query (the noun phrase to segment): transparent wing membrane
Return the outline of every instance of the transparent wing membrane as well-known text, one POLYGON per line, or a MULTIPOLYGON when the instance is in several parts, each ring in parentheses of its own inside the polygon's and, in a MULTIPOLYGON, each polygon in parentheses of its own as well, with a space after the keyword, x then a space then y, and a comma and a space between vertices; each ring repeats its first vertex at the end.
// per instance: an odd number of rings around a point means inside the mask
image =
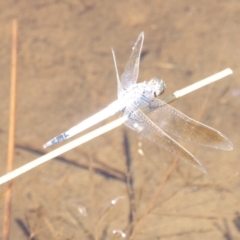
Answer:
POLYGON ((207 173, 206 172, 206 171, 198 160, 189 152, 184 148, 168 135, 153 122, 139 109, 132 113, 131 114, 131 119, 127 120, 124 124, 130 128, 137 132, 141 135, 146 138, 173 154, 186 161, 203 172, 207 173))
POLYGON ((127 63, 124 71, 120 78, 123 88, 126 89, 137 82, 139 72, 139 68, 140 58, 142 47, 144 39, 144 33, 142 32, 139 36, 134 46, 130 57, 127 63))
POLYGON ((153 99, 149 105, 145 104, 144 109, 149 118, 155 123, 162 129, 170 135, 178 137, 182 139, 209 147, 225 150, 232 150, 233 146, 226 136, 219 131, 214 129, 195 120, 187 116, 181 112, 171 106, 160 100, 155 98, 153 99))

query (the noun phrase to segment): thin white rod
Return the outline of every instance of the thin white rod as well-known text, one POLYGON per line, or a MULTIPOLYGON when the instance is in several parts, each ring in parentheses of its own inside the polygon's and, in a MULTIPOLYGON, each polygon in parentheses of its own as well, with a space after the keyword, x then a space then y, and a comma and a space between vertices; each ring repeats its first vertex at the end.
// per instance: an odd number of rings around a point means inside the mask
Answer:
POLYGON ((211 76, 207 78, 197 82, 182 89, 175 92, 174 93, 173 95, 177 98, 181 97, 200 88, 204 87, 204 86, 216 81, 217 81, 233 73, 233 71, 229 68, 228 68, 224 70, 211 76))
MULTIPOLYGON (((95 138, 96 137, 101 135, 121 125, 127 118, 126 116, 125 116, 109 123, 85 135, 62 146, 43 156, 34 160, 23 166, 1 177, 0 178, 0 185, 8 181, 13 179, 18 176, 54 158, 74 148, 95 138)), ((183 96, 202 87, 215 81, 219 80, 228 75, 232 74, 232 70, 231 69, 227 69, 223 71, 222 71, 196 83, 190 86, 196 86, 189 89, 187 88, 189 87, 184 88, 181 90, 175 92, 174 95, 177 93, 178 97, 183 96)))
POLYGON ((122 117, 107 124, 89 133, 58 148, 28 163, 17 169, 1 177, 0 178, 0 185, 10 180, 15 178, 20 175, 44 163, 68 151, 101 135, 119 126, 127 119, 126 117, 122 117))

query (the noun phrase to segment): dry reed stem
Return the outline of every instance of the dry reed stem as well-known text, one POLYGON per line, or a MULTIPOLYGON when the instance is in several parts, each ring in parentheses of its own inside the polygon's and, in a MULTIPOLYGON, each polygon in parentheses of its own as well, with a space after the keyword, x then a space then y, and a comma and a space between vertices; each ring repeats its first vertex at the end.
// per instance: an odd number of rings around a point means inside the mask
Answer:
POLYGON ((164 176, 162 181, 158 188, 152 197, 144 213, 137 223, 135 227, 133 232, 130 237, 129 240, 133 240, 136 235, 141 228, 143 223, 147 216, 151 211, 152 210, 157 199, 162 190, 170 176, 175 167, 176 164, 178 160, 178 158, 176 157, 173 162, 168 169, 165 175, 164 176))
MULTIPOLYGON (((10 99, 10 105, 9 126, 8 151, 7 168, 7 172, 11 172, 13 170, 14 150, 15 125, 16 107, 16 86, 17 64, 17 20, 13 20, 12 27, 12 53, 11 74, 10 99)), ((11 181, 7 186, 7 189, 5 193, 5 203, 3 229, 3 240, 9 240, 10 230, 11 206, 12 184, 12 182, 11 181)))

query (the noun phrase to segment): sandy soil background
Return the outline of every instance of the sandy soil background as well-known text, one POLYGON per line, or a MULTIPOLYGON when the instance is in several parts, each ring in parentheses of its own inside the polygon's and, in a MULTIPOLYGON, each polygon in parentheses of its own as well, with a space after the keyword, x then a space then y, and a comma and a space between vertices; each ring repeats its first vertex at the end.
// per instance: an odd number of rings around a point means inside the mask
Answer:
MULTIPOLYGON (((178 161, 176 167, 168 180, 164 182, 164 177, 174 159, 174 156, 141 138, 135 133, 123 126, 77 148, 17 178, 14 182, 11 224, 11 239, 87 239, 91 240, 120 239, 124 236, 115 230, 122 230, 129 240, 141 218, 145 220, 133 239, 169 239, 173 240, 194 239, 222 239, 231 240, 240 239, 240 178, 239 174, 240 142, 240 116, 239 105, 240 89, 239 85, 240 73, 240 4, 238 0, 164 1, 113 1, 79 0, 59 1, 55 0, 15 1, 0 1, 0 113, 0 146, 1 176, 6 172, 10 80, 12 19, 17 18, 19 27, 18 46, 18 72, 16 146, 14 169, 50 151, 42 148, 44 143, 104 107, 116 98, 116 81, 111 51, 111 46, 115 49, 120 73, 122 72, 139 33, 144 30, 145 36, 139 81, 148 80, 155 76, 163 79, 167 85, 166 95, 228 67, 233 69, 234 74, 216 83, 201 89, 175 102, 173 106, 190 116, 221 131, 229 137, 234 145, 234 150, 230 152, 210 149, 179 141, 199 159, 209 173, 205 175, 184 162, 178 161), (160 184, 164 185, 150 213, 142 217, 160 184), (140 141, 144 156, 138 153, 140 141), (119 200, 114 205, 110 202, 115 199, 119 200)), ((5 185, 0 188, 0 211, 3 216, 5 185)))

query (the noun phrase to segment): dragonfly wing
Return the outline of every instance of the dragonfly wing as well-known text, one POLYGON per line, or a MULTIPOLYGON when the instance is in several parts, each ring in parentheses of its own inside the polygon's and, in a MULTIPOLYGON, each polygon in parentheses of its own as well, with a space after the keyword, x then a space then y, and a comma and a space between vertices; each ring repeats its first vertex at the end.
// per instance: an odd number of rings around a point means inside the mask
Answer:
POLYGON ((134 46, 130 57, 128 61, 124 71, 122 75, 121 76, 121 83, 123 88, 126 89, 133 84, 135 84, 137 81, 138 76, 139 72, 139 68, 140 56, 144 39, 144 34, 145 33, 141 32, 134 46))
POLYGON ((118 97, 121 96, 124 91, 124 90, 121 83, 118 72, 117 63, 115 53, 112 47, 112 52, 114 63, 115 70, 116 74, 117 82, 117 89, 118 97))
POLYGON ((160 100, 155 98, 149 103, 145 105, 143 110, 154 123, 155 123, 162 129, 171 135, 181 138, 185 140, 200 144, 209 147, 225 150, 232 150, 233 146, 226 136, 219 131, 214 129, 195 120, 187 116, 181 112, 174 108, 168 104, 160 100))
POLYGON ((201 170, 201 171, 206 173, 206 171, 203 167, 201 163, 189 152, 184 148, 168 135, 153 122, 139 109, 132 113, 131 113, 129 118, 124 124, 130 128, 137 132, 144 137, 152 141, 161 147, 172 153, 182 159, 187 161, 187 162, 201 170))

